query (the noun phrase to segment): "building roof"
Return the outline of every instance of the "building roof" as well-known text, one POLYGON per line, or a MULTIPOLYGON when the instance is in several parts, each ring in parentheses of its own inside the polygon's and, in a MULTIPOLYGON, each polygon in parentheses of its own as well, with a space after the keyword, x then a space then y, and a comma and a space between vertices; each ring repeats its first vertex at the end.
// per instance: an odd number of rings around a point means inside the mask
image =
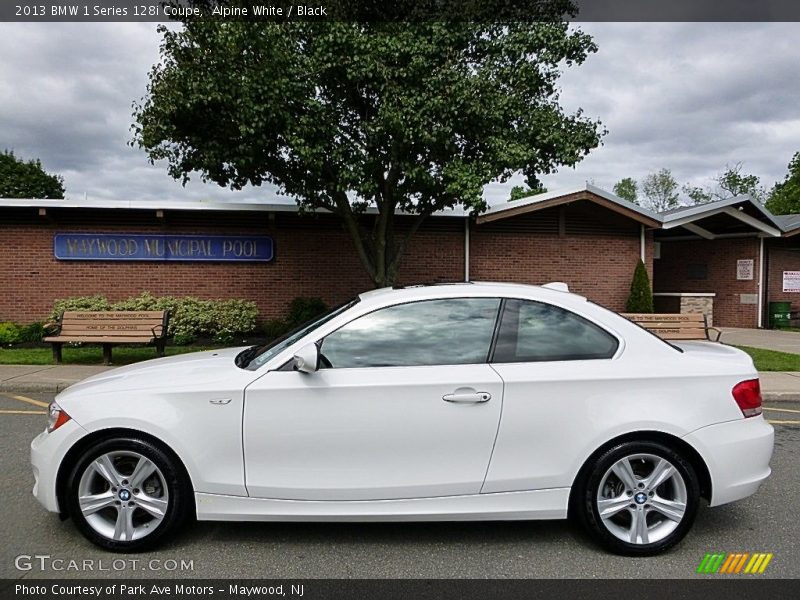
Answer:
MULTIPOLYGON (((590 201, 654 229, 673 230, 672 237, 683 231, 709 239, 725 234, 723 230, 737 230, 739 236, 742 230, 767 236, 792 235, 800 233, 800 215, 774 215, 759 202, 745 195, 699 205, 684 206, 657 213, 623 199, 607 191, 587 183, 582 187, 543 193, 513 201, 494 204, 476 218, 478 224, 490 222, 578 201, 590 201)), ((201 200, 111 200, 74 199, 0 199, 0 208, 7 208, 140 210, 256 212, 297 212, 298 208, 294 202, 274 198, 266 202, 238 202, 201 200)), ((471 214, 470 210, 458 206, 433 213, 435 217, 468 218, 471 214)), ((373 207, 367 212, 376 212, 373 207)))
POLYGON ((587 183, 582 187, 564 191, 548 192, 505 203, 494 205, 476 218, 478 223, 484 223, 528 213, 580 200, 585 200, 595 203, 639 222, 649 227, 657 228, 661 226, 662 220, 659 215, 641 206, 630 202, 602 189, 587 183))
POLYGON ((676 208, 662 213, 663 223, 661 237, 665 239, 679 237, 682 232, 708 239, 754 234, 771 237, 780 237, 784 232, 783 224, 758 201, 746 194, 735 197, 697 205, 676 208))
POLYGON ((775 215, 775 218, 780 225, 786 236, 791 236, 800 233, 800 214, 791 214, 787 215, 775 215))

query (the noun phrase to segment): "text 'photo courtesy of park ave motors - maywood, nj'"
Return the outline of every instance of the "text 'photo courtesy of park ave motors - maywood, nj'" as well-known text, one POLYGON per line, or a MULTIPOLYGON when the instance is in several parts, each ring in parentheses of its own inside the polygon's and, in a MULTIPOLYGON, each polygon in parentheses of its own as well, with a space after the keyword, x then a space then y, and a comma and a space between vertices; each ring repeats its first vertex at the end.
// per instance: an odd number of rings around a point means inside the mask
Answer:
POLYGON ((799 3, 690 0, 445 0, 250 2, 238 0, 24 1, 0 4, 0 504, 0 598, 485 598, 669 596, 711 600, 757 594, 791 598, 800 560, 795 499, 800 491, 800 110, 799 3))

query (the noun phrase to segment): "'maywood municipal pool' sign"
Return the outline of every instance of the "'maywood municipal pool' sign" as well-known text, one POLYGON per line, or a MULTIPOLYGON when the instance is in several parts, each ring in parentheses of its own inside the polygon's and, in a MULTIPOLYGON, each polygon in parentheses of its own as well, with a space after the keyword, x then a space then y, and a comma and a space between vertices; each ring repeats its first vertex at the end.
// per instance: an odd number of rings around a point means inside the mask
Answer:
POLYGON ((271 237, 265 236, 170 235, 150 234, 82 234, 60 233, 54 235, 54 257, 60 260, 144 261, 196 261, 225 262, 268 262, 274 259, 274 245, 271 237))

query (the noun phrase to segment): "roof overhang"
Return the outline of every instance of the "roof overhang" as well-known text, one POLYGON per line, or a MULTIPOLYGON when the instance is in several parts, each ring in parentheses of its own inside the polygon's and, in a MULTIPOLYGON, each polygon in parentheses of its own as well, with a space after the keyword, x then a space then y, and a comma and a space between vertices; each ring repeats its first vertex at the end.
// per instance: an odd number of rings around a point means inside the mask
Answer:
POLYGON ((476 223, 481 224, 513 217, 579 201, 589 201, 651 228, 661 228, 661 220, 659 216, 635 204, 626 201, 601 189, 587 184, 584 188, 567 192, 559 192, 539 194, 523 199, 495 205, 482 214, 477 216, 476 223))
POLYGON ((691 235, 710 240, 727 237, 740 237, 747 234, 762 237, 780 237, 783 233, 780 223, 760 203, 747 196, 740 196, 720 201, 689 207, 663 215, 662 229, 667 231, 682 227, 691 235))

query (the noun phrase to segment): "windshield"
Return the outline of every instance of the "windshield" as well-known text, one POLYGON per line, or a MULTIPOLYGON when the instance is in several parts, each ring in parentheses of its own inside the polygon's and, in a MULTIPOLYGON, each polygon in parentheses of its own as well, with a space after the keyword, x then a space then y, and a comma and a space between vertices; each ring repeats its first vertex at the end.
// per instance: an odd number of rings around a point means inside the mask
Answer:
POLYGON ((243 369, 255 370, 309 333, 315 330, 341 313, 358 303, 360 299, 356 298, 327 312, 322 315, 303 324, 266 345, 250 347, 237 355, 235 361, 236 365, 243 369))

